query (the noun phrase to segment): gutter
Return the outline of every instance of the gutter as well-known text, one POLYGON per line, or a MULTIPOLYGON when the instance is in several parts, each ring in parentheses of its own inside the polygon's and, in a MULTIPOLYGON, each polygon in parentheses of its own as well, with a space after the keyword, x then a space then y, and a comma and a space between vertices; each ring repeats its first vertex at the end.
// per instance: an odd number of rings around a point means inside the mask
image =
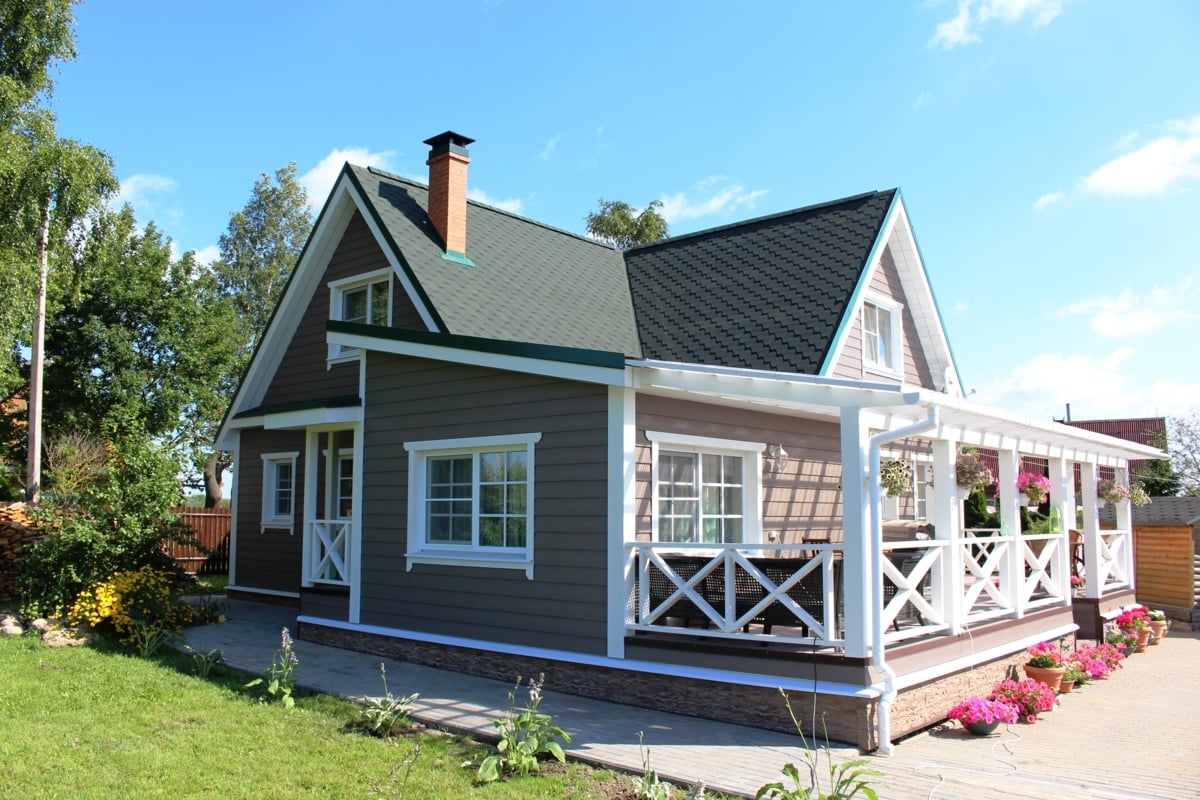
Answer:
POLYGON ((929 408, 929 415, 927 419, 896 430, 882 432, 871 437, 870 442, 868 466, 869 470, 868 478, 870 491, 872 515, 871 526, 871 558, 875 573, 878 577, 871 582, 872 631, 871 664, 884 675, 882 691, 880 695, 878 719, 878 750, 883 755, 890 756, 895 753, 890 737, 890 707, 897 694, 897 676, 885 660, 883 641, 885 631, 882 618, 882 535, 880 471, 880 453, 882 445, 934 429, 939 425, 939 408, 929 408))

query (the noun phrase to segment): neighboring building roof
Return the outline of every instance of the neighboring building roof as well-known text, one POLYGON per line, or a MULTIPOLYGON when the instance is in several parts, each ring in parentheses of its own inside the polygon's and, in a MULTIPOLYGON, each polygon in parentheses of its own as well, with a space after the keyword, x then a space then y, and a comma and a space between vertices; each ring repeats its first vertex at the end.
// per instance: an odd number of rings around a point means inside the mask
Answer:
POLYGON ((428 217, 428 187, 375 169, 348 165, 349 171, 415 284, 428 299, 443 326, 442 333, 621 353, 638 358, 641 354, 622 254, 610 246, 473 201, 467 201, 468 254, 475 267, 443 259, 440 237, 428 217))
MULTIPOLYGON (((1200 497, 1154 497, 1149 505, 1132 508, 1133 523, 1137 526, 1194 526, 1200 522, 1200 497)), ((1101 510, 1100 519, 1101 524, 1115 524, 1115 509, 1109 505, 1101 510)))
POLYGON ((1162 446, 1166 433, 1166 421, 1163 417, 1145 418, 1092 420, 1061 420, 1065 424, 1151 446, 1162 446))
POLYGON ((866 194, 682 236, 627 251, 625 255, 643 354, 650 359, 819 375, 825 357, 835 339, 897 191, 891 190, 866 194))

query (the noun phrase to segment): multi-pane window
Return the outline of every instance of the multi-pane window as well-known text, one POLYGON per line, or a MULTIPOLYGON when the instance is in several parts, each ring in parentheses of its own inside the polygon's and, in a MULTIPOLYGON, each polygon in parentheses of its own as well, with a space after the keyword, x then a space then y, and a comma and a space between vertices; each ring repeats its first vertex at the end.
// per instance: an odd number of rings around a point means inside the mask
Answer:
POLYGON ((743 541, 744 520, 743 509, 744 492, 743 459, 739 456, 704 453, 675 452, 663 450, 659 452, 658 486, 659 508, 659 540, 669 542, 739 543, 743 541))
POLYGON ((349 519, 352 515, 353 471, 353 459, 350 454, 340 455, 337 462, 336 505, 337 516, 342 519, 349 519))
POLYGON ((262 528, 291 528, 294 520, 296 493, 296 459, 299 453, 271 453, 262 455, 263 473, 262 528))
POLYGON ((484 450, 462 455, 432 456, 427 459, 426 524, 426 541, 430 543, 471 545, 483 548, 524 548, 527 544, 528 514, 528 454, 524 448, 517 450, 484 450))
POLYGON ((342 321, 364 324, 383 325, 387 324, 389 303, 389 282, 384 280, 345 290, 342 296, 342 321))
POLYGON ((862 332, 864 365, 870 368, 897 373, 902 370, 900 325, 901 317, 901 306, 887 302, 866 300, 862 308, 862 332))

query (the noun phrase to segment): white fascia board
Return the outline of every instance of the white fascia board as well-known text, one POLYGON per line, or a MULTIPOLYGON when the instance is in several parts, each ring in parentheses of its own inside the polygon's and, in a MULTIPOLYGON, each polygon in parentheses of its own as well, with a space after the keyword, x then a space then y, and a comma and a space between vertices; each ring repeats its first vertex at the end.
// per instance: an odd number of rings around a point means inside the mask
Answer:
POLYGON ((657 389, 744 399, 748 402, 767 402, 832 408, 906 405, 916 400, 916 395, 894 384, 860 382, 803 375, 731 368, 711 367, 663 362, 640 361, 629 363, 634 373, 634 387, 640 389, 657 389))
POLYGON ((321 426, 340 426, 363 422, 363 410, 361 406, 343 406, 345 407, 327 408, 322 407, 268 414, 261 417, 264 428, 268 430, 289 429, 302 429, 321 426))
POLYGON ((442 345, 433 345, 331 331, 326 335, 329 343, 358 348, 363 351, 374 351, 425 359, 490 368, 501 370, 611 386, 627 386, 627 369, 618 369, 528 357, 497 354, 442 345))
POLYGON ((351 196, 351 185, 348 176, 343 172, 330 195, 283 296, 252 358, 251 363, 232 400, 225 423, 216 438, 222 441, 236 414, 259 405, 294 335, 300 320, 324 274, 324 266, 329 262, 357 206, 351 196))

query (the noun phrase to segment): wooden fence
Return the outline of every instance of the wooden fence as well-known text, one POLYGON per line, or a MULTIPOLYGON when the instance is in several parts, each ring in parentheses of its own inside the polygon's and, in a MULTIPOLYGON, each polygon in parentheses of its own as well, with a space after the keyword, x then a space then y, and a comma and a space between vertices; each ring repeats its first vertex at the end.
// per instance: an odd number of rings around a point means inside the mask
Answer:
POLYGON ((181 522, 192 530, 199 543, 199 547, 175 542, 166 543, 166 551, 188 574, 227 574, 229 569, 229 536, 231 528, 231 513, 229 508, 213 508, 179 507, 171 510, 178 515, 181 522))

